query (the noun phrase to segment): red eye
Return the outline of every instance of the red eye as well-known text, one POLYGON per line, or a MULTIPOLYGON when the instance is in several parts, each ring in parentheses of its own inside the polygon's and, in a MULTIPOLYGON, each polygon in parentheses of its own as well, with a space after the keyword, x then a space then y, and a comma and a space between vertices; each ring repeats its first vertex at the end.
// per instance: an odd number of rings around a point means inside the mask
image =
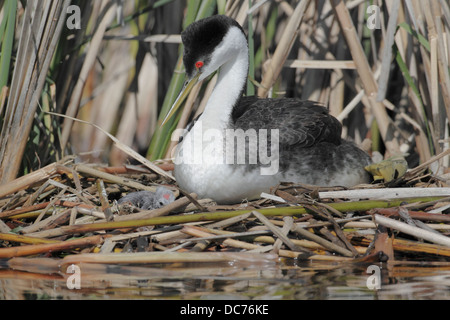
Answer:
POLYGON ((196 68, 199 69, 203 67, 204 65, 203 61, 197 61, 195 64, 196 68))

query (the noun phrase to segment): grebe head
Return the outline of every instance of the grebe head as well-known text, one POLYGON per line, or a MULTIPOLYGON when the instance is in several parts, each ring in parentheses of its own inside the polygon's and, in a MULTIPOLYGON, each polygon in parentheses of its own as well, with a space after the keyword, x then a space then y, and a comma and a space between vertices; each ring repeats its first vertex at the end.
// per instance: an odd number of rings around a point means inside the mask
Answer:
POLYGON ((234 20, 226 16, 217 15, 194 22, 182 33, 182 41, 184 45, 184 50, 183 61, 185 66, 188 79, 192 79, 198 72, 201 73, 199 81, 203 80, 218 69, 222 65, 235 56, 237 50, 247 49, 247 41, 242 27, 234 20))
POLYGON ((196 83, 205 79, 220 68, 224 64, 236 57, 238 53, 244 51, 248 60, 248 48, 246 36, 242 28, 234 19, 221 15, 216 15, 195 22, 189 25, 181 35, 184 46, 183 61, 186 71, 186 81, 182 90, 162 123, 163 126, 168 119, 175 113, 196 83))

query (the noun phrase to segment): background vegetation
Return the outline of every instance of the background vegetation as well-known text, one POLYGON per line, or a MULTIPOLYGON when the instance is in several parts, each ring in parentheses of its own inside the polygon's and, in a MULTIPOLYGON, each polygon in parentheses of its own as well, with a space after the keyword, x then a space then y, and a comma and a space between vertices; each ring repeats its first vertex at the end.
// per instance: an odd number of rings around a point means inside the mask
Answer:
MULTIPOLYGON (((66 155, 76 155, 80 161, 99 162, 119 165, 131 161, 103 132, 88 124, 75 122, 72 118, 78 118, 97 125, 151 160, 170 159, 170 134, 177 126, 184 127, 193 116, 201 112, 216 78, 212 77, 191 93, 183 109, 165 128, 159 128, 158 123, 165 115, 178 93, 184 80, 179 33, 191 22, 213 14, 227 14, 243 25, 249 36, 251 63, 247 94, 295 97, 320 101, 344 124, 343 135, 385 156, 405 153, 411 168, 448 149, 450 102, 450 8, 447 0, 388 0, 384 1, 296 0, 277 1, 171 0, 150 1, 138 0, 100 0, 96 1, 66 0, 0 0, 0 89, 0 184, 59 160, 66 155), (70 5, 80 8, 80 29, 70 28, 76 13, 70 5)), ((444 157, 433 169, 436 173, 445 174, 449 159, 444 157)))

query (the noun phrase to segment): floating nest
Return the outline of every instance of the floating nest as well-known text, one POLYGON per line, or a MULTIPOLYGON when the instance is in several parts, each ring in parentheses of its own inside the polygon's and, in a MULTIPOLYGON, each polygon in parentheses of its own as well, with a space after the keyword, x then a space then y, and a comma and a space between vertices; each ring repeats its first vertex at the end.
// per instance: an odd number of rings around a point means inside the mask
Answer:
POLYGON ((157 173, 145 166, 126 165, 121 167, 110 167, 97 165, 77 164, 69 159, 48 166, 0 187, 0 256, 3 268, 17 268, 28 271, 49 257, 60 272, 64 272, 69 265, 84 263, 117 264, 139 264, 191 262, 283 263, 290 262, 299 265, 316 261, 347 264, 382 263, 392 266, 405 263, 429 263, 449 267, 450 245, 450 214, 450 190, 447 186, 446 173, 439 176, 427 173, 427 164, 413 170, 389 183, 376 183, 349 189, 337 188, 329 189, 303 185, 281 184, 257 200, 228 206, 218 205, 209 199, 198 199, 197 195, 183 192, 170 177, 171 164, 161 164, 157 173), (130 193, 145 191, 151 193, 162 187, 174 196, 159 207, 142 209, 132 201, 120 201, 130 193))

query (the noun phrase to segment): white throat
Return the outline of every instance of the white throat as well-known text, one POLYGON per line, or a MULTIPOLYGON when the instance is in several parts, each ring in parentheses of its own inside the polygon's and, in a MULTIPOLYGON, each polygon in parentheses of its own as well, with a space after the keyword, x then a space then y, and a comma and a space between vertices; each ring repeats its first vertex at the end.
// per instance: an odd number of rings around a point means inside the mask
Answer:
POLYGON ((202 125, 219 129, 223 129, 227 125, 231 115, 232 110, 240 96, 247 80, 248 70, 248 48, 247 41, 243 33, 236 27, 232 27, 228 32, 219 46, 215 49, 210 62, 211 67, 216 69, 220 67, 218 79, 214 89, 208 101, 200 120, 204 120, 202 125))
POLYGON ((246 82, 248 73, 248 48, 246 38, 240 29, 232 27, 214 51, 208 64, 199 80, 206 77, 216 70, 220 68, 217 82, 202 115, 185 136, 182 143, 176 149, 174 174, 180 187, 187 192, 196 192, 200 197, 213 198, 221 203, 239 201, 243 198, 259 196, 259 190, 246 190, 247 186, 253 183, 258 187, 262 184, 274 185, 277 181, 261 182, 249 181, 245 183, 238 183, 244 174, 241 170, 234 170, 234 166, 224 163, 224 132, 228 127, 233 108, 239 99, 246 82))

